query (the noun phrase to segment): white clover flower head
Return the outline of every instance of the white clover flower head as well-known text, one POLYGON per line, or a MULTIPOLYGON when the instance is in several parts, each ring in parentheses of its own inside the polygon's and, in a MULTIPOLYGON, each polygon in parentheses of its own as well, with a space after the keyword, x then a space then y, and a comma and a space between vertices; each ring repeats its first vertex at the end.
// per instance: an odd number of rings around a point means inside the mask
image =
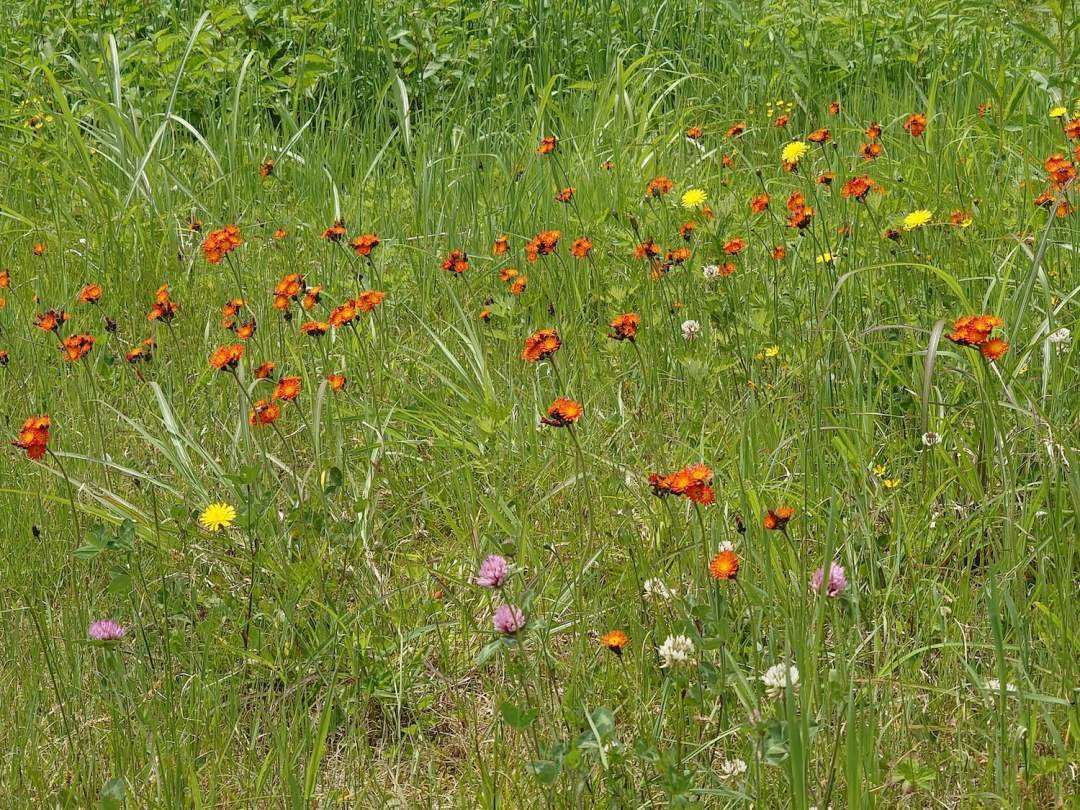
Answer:
POLYGON ((718 552, 735 551, 735 543, 726 540, 719 543, 718 548, 718 552))
POLYGON ((669 601, 673 598, 674 594, 662 580, 655 578, 649 578, 643 584, 643 590, 645 599, 652 601, 663 602, 669 601))
POLYGON ((793 692, 797 691, 799 683, 799 672, 796 666, 789 666, 784 663, 778 663, 769 668, 760 678, 765 686, 767 696, 774 701, 780 699, 784 696, 786 687, 790 685, 793 692))
MULTIPOLYGON (((986 679, 985 686, 986 689, 993 692, 1000 692, 1001 688, 1001 683, 999 679, 996 678, 986 679)), ((1016 693, 1018 690, 1015 684, 1006 681, 1005 688, 1006 693, 1016 693)))
POLYGON ((692 641, 684 635, 669 635, 658 651, 661 661, 661 667, 665 669, 672 669, 689 663, 694 653, 694 646, 692 641))
POLYGON ((691 341, 698 337, 701 331, 701 327, 699 322, 692 319, 688 319, 682 323, 681 328, 683 336, 687 341, 691 341))
POLYGON ((1048 343, 1055 346, 1059 353, 1067 351, 1071 344, 1071 331, 1066 327, 1062 327, 1050 334, 1047 338, 1048 343))
POLYGON ((926 431, 922 436, 922 443, 927 447, 932 447, 938 444, 942 441, 942 437, 938 433, 931 431, 926 431))
POLYGON ((703 267, 703 277, 708 281, 713 281, 719 279, 721 276, 720 267, 714 264, 708 264, 703 267))
POLYGON ((717 769, 721 778, 727 780, 733 779, 745 773, 748 767, 745 761, 739 758, 725 759, 720 762, 717 769))

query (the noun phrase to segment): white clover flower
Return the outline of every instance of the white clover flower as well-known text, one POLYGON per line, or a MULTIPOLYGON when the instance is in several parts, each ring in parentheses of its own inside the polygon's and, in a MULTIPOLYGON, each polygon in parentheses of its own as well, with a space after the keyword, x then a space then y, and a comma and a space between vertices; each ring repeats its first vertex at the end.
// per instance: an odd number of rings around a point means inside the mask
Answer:
POLYGON ((1071 343, 1071 332, 1066 326, 1058 329, 1047 337, 1047 341, 1051 344, 1057 347, 1058 352, 1062 352, 1067 350, 1071 343))
POLYGON ((713 281, 719 279, 721 276, 720 268, 714 264, 709 264, 704 266, 702 272, 706 281, 713 281))
POLYGON ((667 669, 677 667, 689 663, 694 653, 694 644, 687 636, 679 635, 677 636, 668 636, 658 652, 661 659, 661 667, 667 669))
POLYGON ((654 578, 649 578, 643 584, 643 590, 645 599, 652 601, 663 602, 669 601, 675 596, 662 580, 654 578))
POLYGON ((733 542, 729 541, 721 541, 718 546, 718 552, 735 551, 735 546, 733 542))
POLYGON ((926 431, 922 436, 922 442, 927 447, 933 447, 941 442, 942 438, 938 433, 931 431, 926 431))
POLYGON ((730 760, 725 759, 720 762, 718 766, 718 771, 721 778, 727 780, 733 779, 745 773, 748 767, 745 761, 739 758, 735 758, 730 760))
POLYGON ((797 691, 799 683, 799 672, 796 666, 789 666, 783 663, 772 665, 760 678, 766 689, 766 693, 770 699, 776 700, 784 697, 786 685, 790 685, 793 692, 797 691))
POLYGON ((683 322, 681 327, 684 338, 688 341, 694 340, 700 333, 701 327, 698 321, 690 319, 683 322))
MULTIPOLYGON (((985 685, 986 689, 993 692, 1000 692, 1001 688, 1001 682, 997 678, 993 678, 986 680, 985 685)), ((1005 691, 1008 693, 1016 693, 1018 690, 1015 684, 1008 682, 1005 685, 1005 691)))

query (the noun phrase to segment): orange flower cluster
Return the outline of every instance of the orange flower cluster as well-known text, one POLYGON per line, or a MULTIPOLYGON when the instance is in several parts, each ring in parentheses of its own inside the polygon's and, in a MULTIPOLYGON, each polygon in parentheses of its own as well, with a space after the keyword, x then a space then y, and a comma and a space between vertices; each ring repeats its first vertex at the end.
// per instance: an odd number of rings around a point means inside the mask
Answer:
POLYGON ((823 144, 829 141, 832 137, 830 131, 826 128, 822 128, 811 132, 806 139, 812 143, 823 144))
POLYGON ((600 637, 600 644, 605 648, 617 655, 621 656, 624 649, 629 642, 629 638, 627 634, 620 630, 613 630, 600 637))
POLYGON ((300 393, 302 385, 301 377, 296 376, 285 376, 280 379, 276 385, 272 395, 272 399, 291 402, 296 400, 300 393))
POLYGON ((332 391, 337 392, 343 390, 346 385, 346 378, 344 375, 336 373, 330 373, 326 378, 330 388, 332 391))
POLYGON ((1002 319, 992 315, 983 314, 979 315, 966 315, 954 320, 953 329, 946 337, 955 344, 977 348, 989 361, 995 361, 1001 358, 1008 350, 1008 343, 1000 338, 992 338, 991 334, 994 329, 1003 325, 1002 319))
POLYGON ((313 337, 320 337, 326 334, 330 328, 330 324, 326 322, 316 321, 308 321, 300 325, 300 330, 302 334, 313 337))
POLYGON ((87 304, 96 303, 100 301, 103 292, 101 286, 96 284, 90 284, 83 287, 78 294, 77 299, 79 303, 87 304))
POLYGON ((628 340, 632 342, 635 340, 641 319, 637 313, 631 312, 617 316, 610 324, 612 330, 608 336, 613 339, 621 341, 628 340))
POLYGON ((571 247, 571 255, 578 259, 586 259, 593 249, 593 243, 588 237, 579 237, 572 242, 571 247))
POLYGON ((868 176, 864 175, 850 178, 843 184, 841 191, 842 197, 863 201, 865 198, 874 187, 874 183, 868 176))
POLYGON ((921 113, 912 113, 908 117, 903 125, 903 129, 909 133, 913 137, 918 137, 922 136, 926 129, 927 125, 927 118, 925 114, 921 113))
POLYGON ((364 257, 370 257, 373 250, 382 242, 376 234, 363 234, 356 237, 349 243, 357 255, 364 257))
POLYGON ((634 258, 639 260, 643 259, 654 260, 660 256, 661 252, 660 246, 652 240, 647 240, 638 244, 634 250, 634 258))
POLYGON ((646 189, 646 197, 659 198, 669 193, 673 188, 673 183, 667 176, 659 176, 648 182, 646 189))
POLYGON ((452 249, 443 262, 441 266, 443 270, 458 275, 464 273, 469 267, 468 255, 464 251, 457 249, 452 249))
POLYGON ((547 416, 540 419, 543 424, 553 427, 566 427, 578 421, 583 413, 583 406, 574 400, 566 398, 557 398, 548 409, 547 416))
POLYGON ((551 135, 543 137, 537 151, 541 155, 547 155, 555 152, 557 147, 558 141, 556 136, 551 135))
POLYGON ((732 580, 736 578, 738 574, 740 566, 737 554, 732 550, 722 550, 712 558, 709 563, 709 572, 712 579, 720 581, 732 580))
POLYGON ((1075 180, 1077 173, 1073 162, 1060 153, 1055 153, 1046 158, 1043 164, 1053 189, 1059 191, 1065 188, 1071 181, 1075 180))
POLYGON ((48 415, 32 417, 25 420, 16 440, 12 443, 15 447, 25 450, 29 458, 36 460, 44 457, 47 450, 51 421, 48 415))
POLYGON ((169 323, 175 315, 178 308, 176 304, 171 300, 171 292, 170 288, 167 284, 159 287, 155 295, 155 301, 150 310, 147 316, 147 320, 151 321, 155 321, 159 320, 165 323, 169 323))
POLYGON ((223 228, 212 231, 208 234, 203 244, 203 250, 207 260, 212 264, 219 264, 224 257, 242 244, 239 227, 231 223, 223 228))
POLYGON ((49 332, 57 332, 63 324, 67 322, 70 318, 69 314, 63 310, 49 310, 45 312, 36 314, 34 320, 35 326, 39 329, 49 332))
POLYGON ((801 230, 809 226, 814 215, 814 209, 806 204, 804 195, 798 191, 794 191, 789 197, 786 204, 790 213, 787 222, 788 227, 801 230))
POLYGON ((742 135, 746 130, 747 126, 745 122, 741 122, 735 124, 728 129, 727 132, 728 137, 732 138, 736 138, 742 135))
POLYGON ((264 178, 270 177, 274 173, 275 162, 271 159, 267 159, 260 164, 259 171, 259 175, 264 178))
POLYGON ((295 301, 306 292, 306 279, 301 273, 290 273, 285 276, 275 285, 273 306, 280 311, 288 313, 290 301, 295 301))
POLYGON ((787 506, 781 506, 774 510, 768 510, 763 520, 763 527, 768 530, 783 531, 788 523, 795 514, 795 510, 787 506))
POLYGON ((125 355, 125 359, 127 363, 134 365, 140 362, 146 363, 151 361, 152 357, 152 353, 156 345, 153 339, 147 338, 140 344, 127 351, 125 355))
POLYGON ((526 246, 526 259, 530 262, 536 262, 540 256, 545 256, 550 255, 555 252, 558 242, 561 237, 561 232, 557 230, 547 230, 539 233, 530 240, 526 246))
POLYGON ((245 352, 245 347, 241 344, 234 344, 220 347, 213 352, 209 358, 209 363, 212 368, 221 371, 233 371, 239 363, 245 352))
POLYGON ((692 126, 686 130, 686 137, 691 140, 700 140, 703 136, 703 131, 700 127, 692 126))
POLYGON ((336 243, 342 241, 347 235, 344 219, 338 218, 331 227, 324 230, 322 237, 325 241, 334 242, 336 243))
POLYGON ((555 329, 541 329, 528 336, 526 339, 521 357, 528 362, 539 362, 549 358, 555 354, 561 346, 561 341, 555 329))
POLYGON ((500 256, 506 254, 509 248, 509 243, 507 235, 498 236, 492 246, 492 256, 500 256))
POLYGON ((883 149, 880 143, 874 142, 864 143, 860 148, 860 154, 864 160, 868 161, 878 158, 882 153, 883 149))
POLYGON ((66 360, 73 363, 81 359, 90 353, 94 346, 95 340, 93 336, 89 334, 75 334, 64 339, 61 348, 66 360))
POLYGON ((746 248, 746 241, 740 237, 733 237, 724 244, 723 249, 726 254, 732 256, 736 256, 746 248))
POLYGON ((260 399, 254 403, 253 407, 249 413, 249 423, 253 426, 264 426, 269 425, 276 421, 280 416, 280 408, 277 404, 264 399, 260 399))
POLYGON ((769 198, 767 194, 762 193, 753 197, 750 202, 751 211, 756 214, 760 214, 769 208, 769 198))
POLYGON ((569 203, 573 198, 575 191, 574 187, 567 186, 556 193, 555 198, 556 201, 562 203, 569 203))
POLYGON ((715 503, 716 497, 711 485, 713 480, 713 470, 702 464, 696 464, 684 468, 668 475, 651 473, 648 480, 654 494, 661 497, 672 494, 685 497, 695 503, 706 506, 715 503))

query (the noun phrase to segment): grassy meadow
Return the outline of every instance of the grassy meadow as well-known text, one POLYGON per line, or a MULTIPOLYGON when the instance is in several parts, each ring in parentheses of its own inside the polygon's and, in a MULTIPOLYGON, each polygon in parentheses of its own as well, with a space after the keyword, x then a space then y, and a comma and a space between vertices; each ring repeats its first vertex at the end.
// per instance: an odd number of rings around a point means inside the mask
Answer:
POLYGON ((525 2, 39 2, 16 0, 0 9, 0 383, 0 607, 0 806, 58 808, 1067 808, 1080 796, 1080 488, 1078 359, 1080 99, 1073 4, 865 3, 525 2))

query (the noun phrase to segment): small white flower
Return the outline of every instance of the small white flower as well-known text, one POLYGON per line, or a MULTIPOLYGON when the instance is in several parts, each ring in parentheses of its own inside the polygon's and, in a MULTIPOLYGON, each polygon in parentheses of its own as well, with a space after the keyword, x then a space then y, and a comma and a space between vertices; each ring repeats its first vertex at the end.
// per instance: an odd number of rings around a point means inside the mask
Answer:
POLYGON ((694 340, 699 334, 701 330, 701 327, 698 321, 690 319, 683 322, 681 327, 684 338, 688 341, 694 340))
POLYGON ((1062 352, 1067 351, 1071 343, 1071 331, 1066 327, 1062 327, 1047 336, 1047 341, 1051 344, 1056 346, 1058 352, 1062 352))
POLYGON ((708 281, 712 281, 721 278, 720 268, 716 265, 710 264, 703 267, 703 276, 708 281))
POLYGON ((789 666, 783 663, 772 665, 760 678, 766 689, 766 693, 770 699, 776 700, 783 697, 787 685, 791 686, 793 692, 797 691, 799 683, 799 672, 796 666, 789 666))
POLYGON ((718 552, 735 551, 735 545, 730 541, 722 541, 718 546, 718 552))
POLYGON ((942 439, 939 433, 929 431, 922 434, 922 442, 927 447, 932 447, 940 443, 942 439))
POLYGON ((718 771, 721 778, 726 780, 733 779, 743 774, 747 771, 747 765, 745 761, 739 758, 735 758, 730 760, 725 759, 720 762, 718 766, 718 771))
MULTIPOLYGON (((992 692, 1000 692, 1001 688, 1001 682, 995 678, 990 678, 985 683, 985 688, 992 692)), ((1008 693, 1016 693, 1018 690, 1015 684, 1008 682, 1005 685, 1005 691, 1008 693)))
POLYGON ((670 601, 673 597, 673 593, 661 579, 649 578, 643 584, 644 597, 648 600, 662 602, 670 601))
POLYGON ((679 635, 677 636, 668 636, 658 652, 661 659, 661 667, 667 669, 687 664, 694 653, 694 644, 687 636, 679 635))

